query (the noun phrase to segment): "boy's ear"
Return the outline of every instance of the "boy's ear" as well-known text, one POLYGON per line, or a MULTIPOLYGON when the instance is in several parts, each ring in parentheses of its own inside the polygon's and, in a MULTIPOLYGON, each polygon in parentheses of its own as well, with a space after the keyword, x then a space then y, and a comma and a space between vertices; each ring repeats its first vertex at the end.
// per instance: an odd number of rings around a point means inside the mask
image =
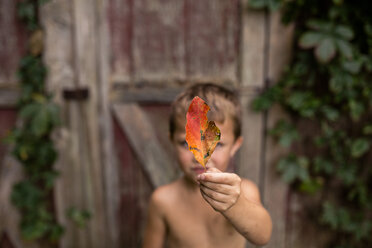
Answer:
POLYGON ((235 141, 231 150, 230 155, 232 157, 234 156, 237 151, 238 151, 241 146, 243 142, 243 137, 241 136, 239 136, 235 141))

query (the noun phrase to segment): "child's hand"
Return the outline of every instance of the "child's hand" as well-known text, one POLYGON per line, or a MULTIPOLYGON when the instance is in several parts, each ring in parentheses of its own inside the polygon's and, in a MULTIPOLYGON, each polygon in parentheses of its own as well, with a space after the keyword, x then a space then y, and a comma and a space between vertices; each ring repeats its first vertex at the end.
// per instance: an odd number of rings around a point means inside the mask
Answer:
POLYGON ((220 212, 224 212, 231 208, 237 201, 240 195, 241 183, 241 178, 237 175, 233 173, 224 173, 219 170, 215 168, 211 168, 205 173, 198 175, 197 179, 200 183, 200 187, 201 193, 203 197, 215 210, 220 212))

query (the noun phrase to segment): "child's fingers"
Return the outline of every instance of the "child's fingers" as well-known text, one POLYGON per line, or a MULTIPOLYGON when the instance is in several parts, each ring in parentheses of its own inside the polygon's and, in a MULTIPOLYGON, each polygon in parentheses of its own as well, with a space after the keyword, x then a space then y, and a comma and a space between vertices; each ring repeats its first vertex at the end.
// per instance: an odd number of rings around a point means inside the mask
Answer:
POLYGON ((230 185, 226 184, 222 184, 218 183, 208 182, 203 181, 201 182, 200 183, 200 187, 204 187, 216 192, 222 193, 223 194, 228 195, 232 193, 233 193, 233 191, 234 187, 230 185))
POLYGON ((239 184, 241 180, 240 177, 233 173, 213 173, 208 172, 198 175, 198 180, 202 182, 207 182, 220 183, 225 184, 234 185, 238 182, 239 184))
POLYGON ((206 195, 212 199, 216 200, 216 201, 224 203, 228 202, 229 198, 229 196, 223 193, 218 192, 210 189, 202 185, 201 186, 200 188, 201 190, 203 192, 201 193, 206 195))
POLYGON ((214 209, 218 211, 221 211, 226 209, 226 204, 222 202, 217 201, 207 195, 202 193, 202 196, 213 208, 214 209))

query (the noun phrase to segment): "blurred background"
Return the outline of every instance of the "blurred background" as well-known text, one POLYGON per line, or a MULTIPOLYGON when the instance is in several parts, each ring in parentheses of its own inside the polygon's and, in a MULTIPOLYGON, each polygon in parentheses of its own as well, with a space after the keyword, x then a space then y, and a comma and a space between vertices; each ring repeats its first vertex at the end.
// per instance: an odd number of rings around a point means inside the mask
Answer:
POLYGON ((338 0, 331 1, 231 0, 49 0, 0 0, 0 138, 5 141, 0 144, 0 247, 140 247, 149 197, 153 189, 178 177, 179 172, 168 136, 168 117, 171 100, 186 87, 195 82, 212 82, 237 90, 243 107, 243 128, 244 144, 231 165, 240 176, 250 179, 259 186, 263 203, 270 213, 274 223, 272 239, 266 247, 369 247, 372 227, 370 194, 371 178, 370 161, 371 109, 372 89, 369 82, 371 71, 372 23, 367 0, 353 4, 338 0), (354 11, 359 17, 352 18, 354 11))

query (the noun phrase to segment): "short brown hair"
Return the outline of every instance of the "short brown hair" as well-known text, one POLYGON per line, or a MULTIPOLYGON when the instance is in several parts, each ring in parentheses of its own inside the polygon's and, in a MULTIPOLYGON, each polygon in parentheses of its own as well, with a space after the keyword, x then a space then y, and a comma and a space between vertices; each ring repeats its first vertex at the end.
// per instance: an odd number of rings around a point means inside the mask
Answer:
POLYGON ((211 108, 207 116, 212 120, 223 123, 227 117, 233 121, 233 132, 236 139, 241 135, 241 107, 237 93, 222 86, 211 83, 199 83, 188 88, 176 97, 171 106, 171 110, 169 124, 170 138, 173 139, 174 133, 178 127, 186 122, 186 115, 189 106, 192 100, 195 96, 198 96, 204 100, 211 108))

